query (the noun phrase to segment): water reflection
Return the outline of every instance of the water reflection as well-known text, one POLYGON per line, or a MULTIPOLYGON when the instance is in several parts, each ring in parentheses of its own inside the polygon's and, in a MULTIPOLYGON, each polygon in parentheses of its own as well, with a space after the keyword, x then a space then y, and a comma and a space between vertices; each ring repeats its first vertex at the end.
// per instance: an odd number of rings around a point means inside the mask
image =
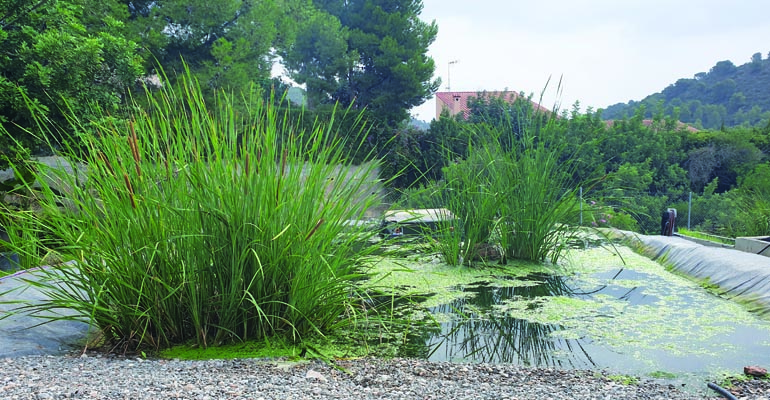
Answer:
POLYGON ((696 285, 671 279, 661 274, 624 267, 568 276, 536 275, 527 277, 528 285, 512 287, 492 287, 481 282, 464 288, 467 297, 430 309, 440 323, 408 335, 409 344, 401 355, 437 361, 456 361, 517 364, 529 366, 586 369, 604 369, 642 376, 661 376, 661 372, 674 376, 668 381, 680 384, 702 383, 702 378, 726 371, 740 371, 743 365, 770 364, 770 323, 743 313, 739 306, 711 294, 696 285), (554 296, 570 297, 578 310, 585 306, 584 312, 564 315, 553 315, 561 300, 547 299, 554 296), (530 315, 542 323, 514 318, 510 306, 535 310, 530 315), (549 312, 559 322, 549 324, 545 317, 549 312))
MULTIPOLYGON (((430 351, 427 358, 434 361, 459 361, 501 363, 513 363, 538 367, 553 366, 575 368, 585 368, 596 366, 582 340, 566 339, 555 337, 551 334, 561 328, 557 325, 535 323, 506 316, 494 310, 493 306, 508 300, 536 300, 540 297, 547 296, 570 295, 572 290, 566 285, 563 277, 548 275, 533 275, 528 277, 529 285, 514 287, 489 287, 481 285, 466 288, 469 296, 432 309, 434 313, 456 316, 449 321, 441 324, 440 332, 429 334, 425 342, 430 351)), ((532 301, 529 307, 537 307, 537 301, 532 301)))
POLYGON ((608 282, 587 292, 572 291, 572 295, 576 297, 585 298, 590 298, 595 295, 602 294, 610 296, 619 300, 623 300, 634 305, 644 305, 653 304, 660 300, 658 297, 649 294, 645 291, 647 287, 641 283, 651 281, 655 279, 652 275, 624 268, 614 271, 609 271, 593 274, 592 279, 608 282), (635 285, 630 287, 626 285, 619 285, 616 283, 620 280, 630 282, 639 282, 635 285))

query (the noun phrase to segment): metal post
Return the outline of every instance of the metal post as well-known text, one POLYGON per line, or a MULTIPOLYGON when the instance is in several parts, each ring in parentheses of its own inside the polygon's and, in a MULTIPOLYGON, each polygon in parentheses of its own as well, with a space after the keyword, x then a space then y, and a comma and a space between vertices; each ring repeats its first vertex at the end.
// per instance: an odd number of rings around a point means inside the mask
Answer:
POLYGON ((692 200, 692 192, 689 192, 688 209, 688 214, 687 229, 690 230, 691 228, 691 224, 690 226, 691 220, 692 200))
POLYGON ((452 65, 457 63, 460 61, 458 60, 453 60, 448 63, 447 70, 447 91, 451 91, 451 80, 450 69, 452 65))
POLYGON ((580 210, 579 225, 582 226, 583 224, 583 189, 581 186, 579 189, 580 210))

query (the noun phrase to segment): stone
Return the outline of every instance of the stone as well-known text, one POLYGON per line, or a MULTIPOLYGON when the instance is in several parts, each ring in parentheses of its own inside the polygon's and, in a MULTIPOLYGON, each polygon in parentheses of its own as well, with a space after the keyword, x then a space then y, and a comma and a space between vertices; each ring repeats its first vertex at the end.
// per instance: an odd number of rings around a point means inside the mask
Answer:
POLYGON ((313 379, 317 380, 321 382, 325 382, 328 380, 325 376, 318 372, 314 370, 311 369, 307 371, 306 375, 306 379, 313 379))
POLYGON ((492 244, 485 243, 481 243, 476 245, 474 253, 474 260, 483 261, 496 261, 502 259, 502 252, 500 248, 492 244))
POLYGON ((744 374, 751 376, 758 377, 763 377, 767 375, 767 370, 764 368, 757 366, 745 366, 744 369, 744 374))

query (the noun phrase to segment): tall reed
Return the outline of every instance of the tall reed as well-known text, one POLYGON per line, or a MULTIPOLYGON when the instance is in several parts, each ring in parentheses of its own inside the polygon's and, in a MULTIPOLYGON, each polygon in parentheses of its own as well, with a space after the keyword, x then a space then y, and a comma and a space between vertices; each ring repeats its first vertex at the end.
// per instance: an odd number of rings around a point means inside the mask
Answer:
POLYGON ((520 150, 506 153, 504 160, 505 169, 501 169, 500 178, 496 182, 503 200, 501 206, 500 241, 505 254, 509 257, 524 260, 557 262, 566 248, 569 241, 577 235, 577 227, 571 224, 578 219, 580 205, 578 192, 581 185, 572 181, 572 171, 569 158, 565 159, 562 152, 563 146, 548 135, 550 127, 545 126, 538 137, 530 134, 523 136, 520 150))
POLYGON ((495 186, 497 177, 497 167, 499 153, 496 148, 485 145, 470 148, 468 158, 460 163, 447 167, 444 172, 446 180, 446 205, 457 217, 457 228, 443 237, 445 252, 452 257, 445 257, 446 262, 452 265, 458 262, 469 263, 480 256, 479 251, 480 247, 490 242, 499 216, 500 197, 495 186), (455 255, 445 251, 451 249, 459 253, 455 255))
POLYGON ((107 342, 127 349, 158 348, 193 341, 201 346, 280 335, 296 341, 352 323, 359 315, 360 296, 354 282, 365 274, 359 262, 372 248, 359 245, 371 234, 344 221, 364 218, 365 211, 380 202, 375 162, 353 167, 347 149, 358 149, 366 126, 360 122, 361 137, 341 138, 326 125, 317 122, 310 132, 291 125, 287 113, 280 114, 272 102, 246 98, 247 115, 237 115, 228 96, 220 95, 216 104, 205 104, 199 84, 186 75, 175 84, 147 97, 148 109, 136 111, 127 123, 71 121, 81 141, 64 153, 78 172, 70 174, 60 169, 41 169, 38 181, 42 183, 41 205, 46 220, 35 217, 35 223, 45 223, 61 243, 59 251, 76 262, 44 270, 46 278, 37 284, 52 300, 23 307, 18 311, 39 314, 60 308, 75 309, 99 328, 107 342))
MULTIPOLYGON (((513 110, 494 124, 477 123, 471 126, 474 130, 468 158, 446 168, 445 175, 448 187, 446 204, 461 220, 462 238, 451 237, 440 245, 447 249, 459 248, 454 241, 461 240, 460 253, 468 261, 480 256, 479 249, 499 248, 503 261, 512 258, 536 261, 549 261, 556 263, 566 248, 566 244, 577 232, 573 222, 578 220, 579 206, 578 189, 582 184, 572 182, 575 160, 567 153, 565 144, 559 140, 557 125, 554 115, 531 110, 513 110)), ((446 263, 455 264, 454 255, 444 250, 446 263)))

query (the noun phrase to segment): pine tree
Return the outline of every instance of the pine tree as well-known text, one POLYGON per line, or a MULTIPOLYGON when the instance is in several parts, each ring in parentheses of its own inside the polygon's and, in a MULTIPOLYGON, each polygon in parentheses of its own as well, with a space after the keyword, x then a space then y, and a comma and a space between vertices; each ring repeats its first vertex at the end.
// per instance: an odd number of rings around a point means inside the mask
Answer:
POLYGON ((308 85, 308 91, 316 101, 351 105, 356 109, 366 109, 369 116, 377 119, 387 126, 394 127, 408 119, 408 110, 422 103, 438 89, 440 81, 431 79, 435 69, 434 61, 427 55, 429 45, 435 40, 438 28, 435 22, 427 23, 419 19, 422 8, 421 0, 315 0, 313 5, 337 19, 312 19, 306 28, 298 31, 296 45, 287 52, 287 66, 293 78, 308 85))

